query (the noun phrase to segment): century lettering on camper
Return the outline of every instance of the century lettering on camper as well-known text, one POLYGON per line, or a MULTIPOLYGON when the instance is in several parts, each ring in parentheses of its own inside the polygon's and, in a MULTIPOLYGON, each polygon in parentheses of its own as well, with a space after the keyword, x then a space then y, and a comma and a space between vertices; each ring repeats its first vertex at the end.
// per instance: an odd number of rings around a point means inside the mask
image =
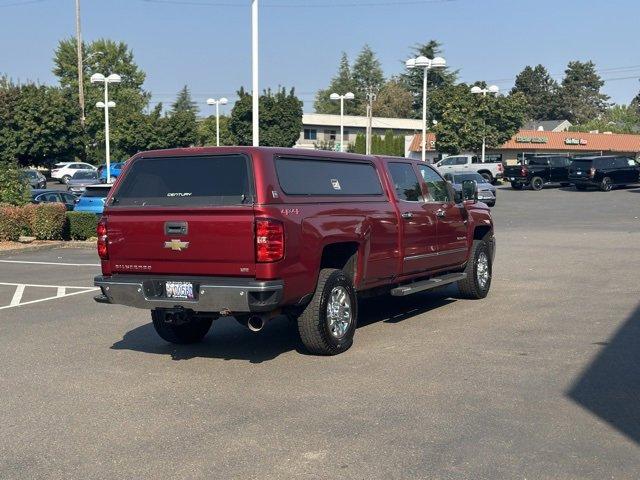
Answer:
POLYGON ((165 196, 170 197, 188 197, 192 195, 192 192, 170 192, 165 196))

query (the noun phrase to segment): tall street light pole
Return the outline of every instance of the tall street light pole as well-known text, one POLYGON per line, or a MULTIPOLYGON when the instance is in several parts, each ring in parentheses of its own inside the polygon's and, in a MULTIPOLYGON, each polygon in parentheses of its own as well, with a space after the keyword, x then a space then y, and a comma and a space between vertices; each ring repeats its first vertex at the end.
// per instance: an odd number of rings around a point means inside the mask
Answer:
POLYGON ((339 100, 340 102, 340 152, 344 152, 344 100, 353 100, 356 96, 351 92, 347 92, 346 94, 342 95, 335 93, 330 94, 330 99, 334 101, 339 100))
MULTIPOLYGON (((499 87, 495 85, 492 85, 487 88, 482 88, 475 86, 471 88, 471 93, 476 94, 481 94, 484 98, 488 93, 496 95, 499 93, 499 87)), ((483 127, 483 134, 482 149, 481 160, 483 164, 485 161, 486 139, 486 132, 483 127)), ((487 119, 484 119, 485 124, 487 119)))
POLYGON ((259 8, 258 0, 252 0, 252 131, 252 142, 253 146, 259 146, 259 81, 258 73, 259 64, 258 33, 258 18, 259 8))
POLYGON ((220 134, 219 111, 219 105, 226 105, 228 102, 228 98, 223 97, 219 99, 210 98, 205 101, 209 105, 215 105, 216 125, 216 146, 220 146, 220 134))
POLYGON ((111 74, 106 77, 100 73, 96 73, 91 76, 91 83, 104 83, 104 102, 97 102, 95 107, 104 109, 105 125, 105 141, 106 173, 106 183, 110 183, 110 150, 109 127, 109 109, 116 107, 115 102, 108 100, 108 87, 109 83, 121 83, 121 76, 117 74, 111 74))
POLYGON ((82 43, 81 34, 80 5, 80 0, 76 0, 75 3, 76 29, 77 55, 78 85, 79 103, 81 112, 80 119, 81 125, 84 129, 85 121, 85 100, 84 96, 83 73, 82 43))
POLYGON ((434 68, 443 68, 447 65, 445 59, 441 57, 435 57, 434 59, 430 59, 424 56, 420 56, 407 60, 405 63, 407 69, 423 68, 422 116, 421 156, 422 162, 426 161, 426 141, 427 119, 427 90, 428 70, 434 68))

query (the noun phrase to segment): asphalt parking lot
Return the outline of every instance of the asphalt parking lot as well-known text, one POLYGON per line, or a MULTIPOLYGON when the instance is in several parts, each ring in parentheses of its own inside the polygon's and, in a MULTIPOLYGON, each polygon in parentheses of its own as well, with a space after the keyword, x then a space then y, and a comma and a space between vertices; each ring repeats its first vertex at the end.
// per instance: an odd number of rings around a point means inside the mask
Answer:
POLYGON ((455 287, 405 298, 384 297, 363 302, 355 345, 343 355, 327 358, 304 354, 293 330, 284 319, 277 319, 256 335, 229 319, 218 320, 202 345, 178 347, 167 344, 154 334, 146 311, 93 303, 92 278, 99 270, 93 250, 62 249, 0 256, 0 479, 202 478, 281 479, 570 479, 639 478, 640 462, 640 187, 604 193, 552 188, 539 192, 499 189, 495 213, 498 246, 492 290, 483 301, 458 300, 455 287))

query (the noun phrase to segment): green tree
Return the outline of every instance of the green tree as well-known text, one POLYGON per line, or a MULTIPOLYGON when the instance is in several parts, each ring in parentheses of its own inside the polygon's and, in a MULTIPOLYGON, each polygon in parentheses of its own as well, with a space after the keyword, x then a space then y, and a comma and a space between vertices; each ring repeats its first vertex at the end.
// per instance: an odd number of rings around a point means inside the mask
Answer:
POLYGON ((373 104, 373 114, 379 117, 402 118, 407 118, 411 117, 412 113, 413 96, 406 88, 402 82, 397 79, 393 78, 384 84, 377 96, 373 104))
POLYGON ((366 150, 366 136, 362 133, 358 133, 354 142, 349 145, 347 150, 351 153, 365 154, 366 150))
POLYGON ((0 204, 22 205, 27 204, 31 200, 30 191, 30 187, 22 175, 18 165, 14 162, 4 160, 0 160, 0 204))
MULTIPOLYGON (((406 89, 412 94, 413 100, 413 110, 412 114, 413 118, 422 118, 422 99, 424 70, 419 68, 408 69, 400 76, 400 80, 404 83, 406 89)), ((447 68, 432 69, 428 70, 428 86, 429 92, 428 101, 432 94, 442 87, 450 87, 457 81, 458 72, 450 70, 447 66, 447 68)), ((425 56, 431 59, 442 54, 442 47, 441 43, 435 40, 431 40, 423 44, 418 44, 411 48, 409 57, 425 56)), ((430 119, 434 118, 431 114, 430 119)))
MULTIPOLYGON (((215 115, 211 115, 198 123, 197 144, 201 146, 216 146, 216 119, 215 115)), ((229 129, 230 116, 220 115, 220 146, 231 146, 236 144, 235 140, 229 129)))
POLYGON ((640 92, 639 92, 630 103, 630 107, 633 108, 640 116, 640 92))
MULTIPOLYGON (((314 107, 316 112, 326 114, 340 114, 340 105, 338 101, 333 101, 329 98, 332 93, 345 94, 349 92, 355 93, 357 89, 352 74, 347 54, 343 52, 337 74, 332 79, 328 87, 317 92, 314 107)), ((357 115, 359 111, 358 101, 345 101, 344 108, 346 115, 357 115)))
POLYGON ((583 124, 576 124, 571 127, 571 131, 578 131, 587 132, 597 130, 602 132, 607 131, 618 133, 636 133, 640 132, 640 112, 632 106, 620 105, 615 105, 608 109, 598 118, 589 121, 583 124))
POLYGON ((374 52, 369 45, 365 45, 355 60, 353 66, 352 75, 355 86, 355 90, 356 98, 354 102, 363 115, 366 107, 366 94, 369 88, 375 92, 379 92, 384 83, 384 74, 382 70, 380 62, 374 52))
MULTIPOLYGON (((111 142, 112 158, 117 159, 128 156, 136 152, 128 139, 132 125, 143 113, 151 96, 142 87, 146 75, 135 62, 133 53, 125 43, 104 39, 100 39, 83 46, 85 60, 84 65, 85 103, 86 120, 85 131, 80 136, 80 142, 83 146, 78 155, 82 158, 99 162, 104 156, 104 111, 94 107, 97 101, 103 100, 104 90, 102 84, 90 84, 90 75, 97 72, 107 75, 114 73, 121 75, 122 82, 111 86, 109 90, 109 99, 116 102, 116 107, 110 110, 111 130, 111 142)), ((72 38, 60 41, 55 52, 53 73, 58 77, 61 86, 75 111, 79 112, 76 53, 76 41, 72 38)), ((79 124, 79 113, 75 117, 79 124)))
MULTIPOLYGON (((259 122, 260 134, 260 144, 264 146, 273 146, 292 147, 298 139, 302 128, 302 103, 296 95, 293 87, 288 94, 283 86, 274 93, 270 90, 265 91, 259 98, 260 118, 259 122)), ((252 96, 242 88, 238 92, 238 101, 234 104, 229 121, 229 129, 238 145, 250 145, 252 141, 252 96)))
POLYGON ((191 94, 187 85, 185 85, 179 92, 174 103, 172 105, 172 113, 183 112, 190 112, 197 116, 199 110, 196 102, 192 99, 191 94))
POLYGON ((608 96, 600 92, 600 88, 605 84, 595 70, 595 65, 592 61, 587 62, 573 61, 568 64, 561 86, 561 95, 563 112, 565 117, 574 124, 582 124, 598 118, 602 114, 605 112, 608 106, 608 96))
POLYGON ((515 134, 524 121, 524 113, 526 106, 526 101, 522 94, 495 97, 491 96, 480 96, 471 94, 469 85, 463 83, 447 88, 448 102, 441 104, 440 120, 434 128, 437 140, 436 145, 437 150, 444 153, 455 154, 464 151, 472 151, 476 152, 481 149, 483 133, 486 137, 486 145, 490 148, 500 146, 515 134))
POLYGON ((528 120, 549 120, 558 119, 561 115, 559 87, 556 81, 552 79, 548 71, 543 65, 540 64, 534 67, 526 66, 518 75, 515 81, 515 85, 511 91, 512 94, 518 93, 522 93, 527 103, 525 115, 528 120))

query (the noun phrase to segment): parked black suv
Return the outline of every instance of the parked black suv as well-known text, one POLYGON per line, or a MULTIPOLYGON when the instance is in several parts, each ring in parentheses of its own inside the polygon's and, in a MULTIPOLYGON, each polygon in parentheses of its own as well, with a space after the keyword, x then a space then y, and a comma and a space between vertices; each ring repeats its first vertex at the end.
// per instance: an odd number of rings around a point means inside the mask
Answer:
POLYGON ((584 190, 588 187, 597 187, 603 191, 610 191, 613 187, 636 183, 640 183, 640 166, 634 159, 622 156, 596 156, 592 157, 583 157, 574 159, 569 170, 569 181, 573 184, 577 190, 584 190))
POLYGON ((505 166, 504 176, 511 184, 514 189, 521 190, 526 186, 531 186, 532 189, 538 191, 542 189, 545 184, 558 183, 562 186, 567 186, 570 184, 568 180, 569 168, 572 160, 567 156, 538 156, 525 159, 524 164, 505 166))

